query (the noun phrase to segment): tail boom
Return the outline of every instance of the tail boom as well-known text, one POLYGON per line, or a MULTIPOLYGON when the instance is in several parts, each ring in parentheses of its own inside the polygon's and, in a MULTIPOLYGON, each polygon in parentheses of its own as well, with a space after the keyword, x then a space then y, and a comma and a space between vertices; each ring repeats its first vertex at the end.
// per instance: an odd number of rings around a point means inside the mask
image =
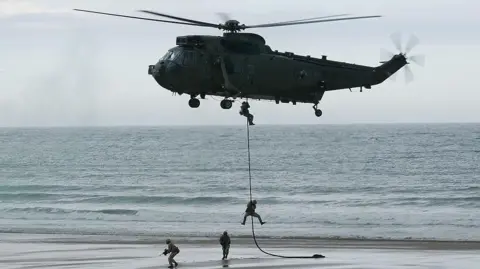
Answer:
POLYGON ((403 67, 408 64, 405 55, 401 54, 397 54, 392 57, 389 61, 384 62, 379 66, 373 69, 373 81, 372 85, 380 84, 390 77, 403 67))

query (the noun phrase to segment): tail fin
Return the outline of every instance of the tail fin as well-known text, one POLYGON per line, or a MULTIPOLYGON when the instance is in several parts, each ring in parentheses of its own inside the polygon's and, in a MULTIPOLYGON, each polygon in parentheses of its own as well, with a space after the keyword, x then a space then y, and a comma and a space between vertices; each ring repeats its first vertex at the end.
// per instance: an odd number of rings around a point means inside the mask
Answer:
POLYGON ((374 75, 374 79, 375 83, 372 84, 377 84, 381 83, 391 76, 403 67, 408 64, 407 60, 405 56, 406 55, 399 53, 401 54, 394 55, 391 59, 387 61, 381 62, 382 64, 373 69, 374 75))

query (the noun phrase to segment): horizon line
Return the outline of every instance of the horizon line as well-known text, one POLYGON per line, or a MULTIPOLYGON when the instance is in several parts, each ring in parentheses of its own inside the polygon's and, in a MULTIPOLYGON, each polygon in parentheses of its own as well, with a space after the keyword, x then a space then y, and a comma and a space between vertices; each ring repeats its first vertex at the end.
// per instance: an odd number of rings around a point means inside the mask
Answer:
MULTIPOLYGON (((144 128, 167 127, 242 127, 246 124, 141 124, 137 125, 125 124, 113 124, 111 125, 29 125, 7 126, 0 126, 0 129, 27 129, 36 128, 40 129, 53 128, 144 128)), ((278 124, 266 123, 256 124, 254 128, 265 126, 272 127, 279 126, 277 127, 312 126, 348 126, 371 125, 447 125, 470 124, 480 124, 480 122, 365 122, 363 123, 286 123, 278 124)))

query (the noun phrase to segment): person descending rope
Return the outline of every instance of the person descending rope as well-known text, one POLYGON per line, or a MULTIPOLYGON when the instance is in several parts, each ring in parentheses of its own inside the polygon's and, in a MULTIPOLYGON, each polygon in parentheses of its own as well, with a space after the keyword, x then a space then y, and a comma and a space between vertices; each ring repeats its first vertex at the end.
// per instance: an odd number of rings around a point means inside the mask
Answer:
POLYGON ((247 117, 249 126, 250 125, 256 125, 253 122, 254 116, 249 112, 250 104, 249 106, 248 102, 244 101, 245 102, 242 102, 241 108, 239 114, 243 116, 247 117))
POLYGON ((247 204, 247 208, 245 212, 243 222, 240 224, 244 225, 248 216, 257 217, 261 225, 265 224, 267 222, 263 222, 260 215, 259 214, 255 212, 257 202, 256 200, 252 200, 247 204))

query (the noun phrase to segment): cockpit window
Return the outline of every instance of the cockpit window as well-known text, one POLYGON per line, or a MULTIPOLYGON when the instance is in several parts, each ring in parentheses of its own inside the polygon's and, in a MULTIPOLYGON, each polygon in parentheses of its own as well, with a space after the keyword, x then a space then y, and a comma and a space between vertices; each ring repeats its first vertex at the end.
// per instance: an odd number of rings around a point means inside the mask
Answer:
POLYGON ((170 60, 172 61, 178 58, 181 53, 181 51, 175 51, 177 50, 173 51, 172 52, 172 53, 169 58, 169 59, 166 60, 170 60))
POLYGON ((163 60, 168 61, 172 61, 176 59, 179 55, 182 52, 179 50, 170 50, 160 59, 163 60))
POLYGON ((160 60, 165 60, 169 58, 172 54, 172 51, 168 51, 160 60))
POLYGON ((177 63, 178 64, 186 66, 194 66, 197 60, 196 58, 200 56, 197 51, 182 47, 175 47, 177 48, 170 49, 161 59, 161 61, 173 61, 177 63))

